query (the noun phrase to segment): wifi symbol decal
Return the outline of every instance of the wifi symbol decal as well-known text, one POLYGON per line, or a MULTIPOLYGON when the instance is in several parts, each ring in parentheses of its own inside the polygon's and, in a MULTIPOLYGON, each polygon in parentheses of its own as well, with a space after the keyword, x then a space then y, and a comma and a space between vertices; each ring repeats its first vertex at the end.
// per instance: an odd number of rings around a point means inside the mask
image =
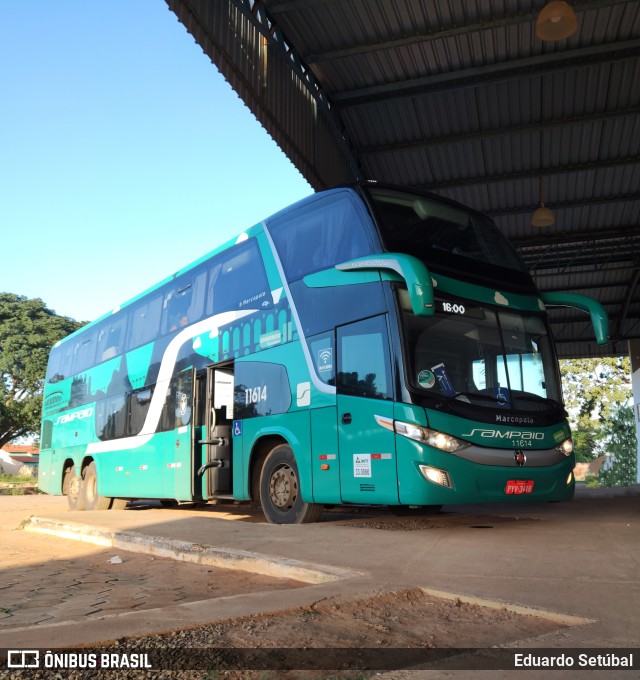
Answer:
POLYGON ((331 371, 333 368, 333 363, 332 348, 326 348, 318 351, 318 370, 323 372, 326 371, 331 371))

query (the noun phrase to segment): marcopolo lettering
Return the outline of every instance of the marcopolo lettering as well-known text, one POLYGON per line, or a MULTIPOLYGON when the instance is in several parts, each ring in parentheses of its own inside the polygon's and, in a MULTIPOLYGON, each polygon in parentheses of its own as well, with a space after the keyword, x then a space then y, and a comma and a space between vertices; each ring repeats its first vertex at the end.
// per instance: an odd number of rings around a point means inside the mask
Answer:
POLYGON ((521 425, 523 424, 528 425, 533 425, 535 422, 532 417, 522 416, 507 416, 500 414, 496 414, 496 423, 514 424, 521 425))

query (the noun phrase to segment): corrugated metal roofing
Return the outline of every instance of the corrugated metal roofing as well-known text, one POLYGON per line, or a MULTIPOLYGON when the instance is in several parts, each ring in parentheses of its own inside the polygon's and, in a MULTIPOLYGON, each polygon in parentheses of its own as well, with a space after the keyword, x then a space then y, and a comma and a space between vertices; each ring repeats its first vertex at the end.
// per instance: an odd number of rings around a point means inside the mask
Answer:
POLYGON ((358 177, 429 189, 491 215, 525 257, 541 290, 580 290, 601 300, 611 317, 612 342, 604 350, 592 343, 588 320, 573 310, 553 310, 551 318, 562 357, 625 353, 626 339, 640 336, 640 3, 634 0, 574 0, 579 30, 567 40, 548 44, 535 37, 535 19, 546 0, 175 0, 166 1, 271 135, 314 187, 318 189, 358 177), (539 202, 539 177, 544 177, 544 199, 557 218, 553 227, 543 230, 532 227, 529 219, 539 202))

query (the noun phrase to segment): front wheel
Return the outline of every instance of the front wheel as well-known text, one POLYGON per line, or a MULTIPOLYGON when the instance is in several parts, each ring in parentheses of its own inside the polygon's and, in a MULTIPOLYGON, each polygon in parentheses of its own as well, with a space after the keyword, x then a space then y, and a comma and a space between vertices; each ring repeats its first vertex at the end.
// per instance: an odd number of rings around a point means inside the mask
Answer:
POLYGON ((260 501, 264 515, 268 522, 276 524, 288 524, 311 523, 317 521, 323 510, 323 506, 303 501, 300 488, 299 474, 295 458, 291 449, 287 444, 277 446, 270 451, 265 460, 261 471, 259 488, 260 492, 260 501))
POLYGON ((109 510, 112 498, 98 495, 97 488, 97 473, 95 463, 91 462, 83 471, 82 475, 83 479, 81 486, 81 496, 86 510, 109 510))

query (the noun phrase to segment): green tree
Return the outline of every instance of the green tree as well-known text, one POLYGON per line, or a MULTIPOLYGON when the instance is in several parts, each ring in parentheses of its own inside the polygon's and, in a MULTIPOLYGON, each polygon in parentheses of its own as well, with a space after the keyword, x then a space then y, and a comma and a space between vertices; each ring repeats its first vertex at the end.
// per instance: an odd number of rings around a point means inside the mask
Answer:
POLYGON ((611 357, 605 358, 567 360, 560 362, 564 399, 572 429, 577 461, 588 462, 603 452, 603 445, 607 432, 605 424, 616 419, 620 405, 628 402, 632 398, 630 361, 628 357, 611 357))
POLYGON ((606 452, 610 455, 611 468, 607 470, 601 470, 598 479, 600 483, 609 486, 625 486, 636 483, 637 477, 637 444, 634 413, 633 407, 625 404, 620 406, 611 415, 604 427, 606 434, 604 439, 606 452))
POLYGON ((589 462, 596 458, 599 454, 599 450, 601 445, 602 429, 600 422, 596 420, 582 422, 579 428, 575 426, 572 432, 576 462, 589 462))
POLYGON ((626 403, 632 395, 630 362, 628 357, 608 357, 604 358, 565 360, 560 363, 565 404, 573 422, 587 422, 596 417, 606 420, 612 412, 616 410, 621 403, 626 403))
POLYGON ((42 393, 49 351, 54 343, 84 325, 67 317, 59 316, 45 306, 41 299, 31 299, 11 293, 0 293, 0 447, 17 438, 38 433, 42 402, 42 393))

